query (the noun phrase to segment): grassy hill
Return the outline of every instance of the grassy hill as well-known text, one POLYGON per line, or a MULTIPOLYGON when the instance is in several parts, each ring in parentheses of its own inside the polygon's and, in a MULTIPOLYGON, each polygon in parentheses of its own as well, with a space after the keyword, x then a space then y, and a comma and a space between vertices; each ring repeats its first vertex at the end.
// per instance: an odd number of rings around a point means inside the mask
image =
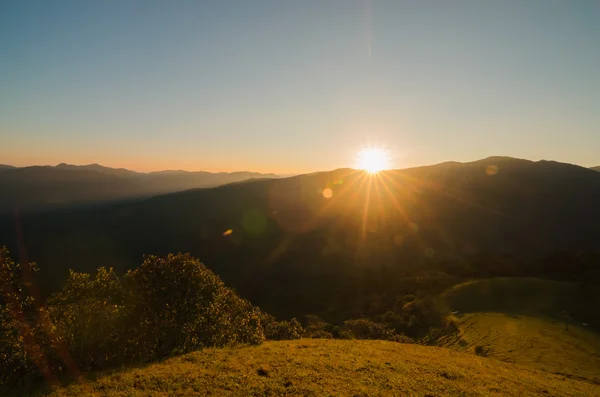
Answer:
POLYGON ((483 354, 488 357, 511 363, 515 363, 565 376, 585 379, 600 384, 600 335, 579 324, 575 325, 571 324, 567 332, 564 323, 554 318, 487 312, 485 313, 469 313, 458 316, 460 332, 443 340, 442 345, 459 351, 472 352, 479 346, 483 354))
POLYGON ((586 289, 574 283, 525 278, 496 278, 459 284, 443 294, 449 310, 458 311, 454 319, 459 326, 459 333, 440 339, 441 345, 460 351, 473 352, 478 348, 480 354, 507 362, 520 364, 554 373, 583 378, 600 384, 600 335, 591 327, 598 324, 597 304, 600 299, 600 291, 596 288, 586 289), (570 315, 569 331, 565 330, 565 309, 570 315))
POLYGON ((296 341, 270 342, 256 347, 208 349, 173 358, 148 366, 101 374, 50 392, 51 396, 74 396, 89 395, 122 396, 212 395, 259 396, 279 395, 302 396, 387 396, 398 395, 431 396, 480 395, 527 396, 549 395, 559 396, 588 396, 600 394, 600 386, 592 383, 548 373, 535 369, 445 349, 380 341, 351 341, 305 339, 296 341))

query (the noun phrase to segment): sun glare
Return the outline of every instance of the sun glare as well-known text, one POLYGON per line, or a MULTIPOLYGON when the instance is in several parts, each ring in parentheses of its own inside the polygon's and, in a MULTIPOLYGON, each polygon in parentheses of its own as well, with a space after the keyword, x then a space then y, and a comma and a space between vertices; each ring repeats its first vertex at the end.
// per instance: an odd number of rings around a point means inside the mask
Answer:
POLYGON ((370 173, 376 173, 382 170, 389 168, 389 159, 387 154, 384 150, 376 148, 367 148, 361 150, 358 154, 357 164, 357 168, 364 170, 370 173))

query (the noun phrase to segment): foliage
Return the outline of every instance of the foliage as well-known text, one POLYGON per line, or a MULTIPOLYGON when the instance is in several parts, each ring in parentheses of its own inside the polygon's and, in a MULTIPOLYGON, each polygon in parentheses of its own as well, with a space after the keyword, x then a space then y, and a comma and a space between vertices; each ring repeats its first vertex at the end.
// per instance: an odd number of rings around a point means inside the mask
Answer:
POLYGON ((99 268, 94 276, 87 273, 70 272, 69 277, 59 292, 50 297, 48 304, 48 310, 53 328, 53 335, 67 350, 71 359, 83 370, 103 368, 120 364, 131 358, 133 347, 130 343, 131 333, 131 317, 132 309, 126 300, 127 292, 113 269, 99 268))
POLYGON ((16 379, 21 379, 30 375, 48 371, 48 365, 40 348, 37 341, 38 329, 36 325, 35 306, 34 299, 30 292, 32 286, 31 281, 37 271, 35 263, 16 263, 11 259, 10 254, 5 247, 0 247, 0 361, 0 384, 16 379))
MULTIPOLYGON (((2 278, 2 304, 0 310, 0 384, 12 383, 33 376, 42 376, 51 381, 58 373, 66 372, 77 377, 81 371, 113 367, 134 361, 153 359, 209 346, 222 346, 230 344, 258 344, 264 342, 264 337, 260 311, 223 284, 221 280, 197 260, 186 254, 169 255, 163 258, 148 255, 140 267, 121 278, 111 269, 99 268, 94 275, 71 271, 61 290, 49 297, 45 306, 36 305, 30 281, 36 269, 34 264, 17 264, 11 260, 7 248, 0 249, 0 274, 2 278)), ((294 320, 281 323, 280 334, 299 335, 298 323, 294 320)))
POLYGON ((302 325, 294 318, 288 321, 277 321, 274 316, 264 313, 261 318, 261 322, 264 332, 264 334, 267 340, 289 340, 300 339, 303 333, 302 325))
POLYGON ((474 350, 475 354, 479 356, 487 357, 489 354, 489 348, 486 347, 481 345, 477 345, 474 350))
POLYGON ((388 328, 385 324, 377 323, 371 320, 364 318, 359 319, 349 320, 344 322, 344 328, 348 330, 356 339, 375 339, 393 341, 405 343, 412 343, 413 341, 409 338, 403 335, 399 335, 392 329, 388 328))
POLYGON ((333 334, 329 332, 322 330, 319 330, 312 332, 310 335, 311 338, 318 339, 333 339, 333 334))
POLYGON ((447 329, 444 318, 445 314, 443 310, 438 308, 434 301, 430 296, 421 294, 420 296, 410 294, 398 299, 391 309, 380 315, 376 316, 377 320, 385 324, 392 329, 399 333, 405 334, 413 338, 421 338, 427 335, 434 329, 447 329))
POLYGON ((353 339, 355 338, 351 331, 341 326, 333 325, 325 321, 317 315, 306 315, 303 320, 304 326, 304 332, 303 336, 308 338, 325 339, 333 338, 338 339, 353 339))
POLYGON ((180 353, 207 346, 221 346, 232 343, 242 343, 259 344, 265 339, 260 324, 260 311, 248 302, 236 296, 232 290, 226 287, 220 279, 196 259, 187 254, 169 255, 165 258, 147 256, 141 266, 127 274, 125 278, 131 290, 133 305, 132 322, 136 339, 135 343, 141 356, 163 356, 174 353, 180 353))

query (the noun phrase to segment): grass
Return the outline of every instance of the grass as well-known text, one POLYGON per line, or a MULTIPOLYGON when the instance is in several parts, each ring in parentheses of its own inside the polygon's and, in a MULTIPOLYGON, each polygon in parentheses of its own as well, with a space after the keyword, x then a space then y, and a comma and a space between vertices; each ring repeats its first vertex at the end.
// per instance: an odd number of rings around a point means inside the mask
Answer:
POLYGON ((480 395, 533 396, 542 395, 581 396, 600 395, 600 386, 587 382, 534 369, 442 348, 403 344, 383 341, 355 341, 304 339, 295 341, 268 342, 260 346, 234 348, 208 349, 177 357, 143 367, 101 374, 48 392, 52 396, 171 396, 201 395, 214 396, 230 395, 237 396, 384 396, 403 395, 426 396, 476 396, 480 395))
POLYGON ((600 383, 600 336, 592 326, 598 323, 597 309, 600 295, 596 287, 583 287, 574 283, 526 278, 495 278, 474 281, 456 285, 442 295, 450 310, 461 313, 455 319, 460 329, 460 333, 441 340, 442 346, 465 352, 471 352, 507 362, 520 364, 550 372, 600 383), (564 309, 572 316, 569 332, 565 330, 564 309), (582 322, 589 322, 590 326, 584 326, 582 322))
POLYGON ((459 334, 442 340, 442 345, 459 351, 476 353, 476 349, 480 350, 484 356, 507 362, 520 364, 550 372, 585 379, 600 384, 600 335, 583 327, 571 325, 566 332, 564 322, 550 318, 487 312, 485 313, 471 313, 460 316, 458 321, 460 330, 459 334))

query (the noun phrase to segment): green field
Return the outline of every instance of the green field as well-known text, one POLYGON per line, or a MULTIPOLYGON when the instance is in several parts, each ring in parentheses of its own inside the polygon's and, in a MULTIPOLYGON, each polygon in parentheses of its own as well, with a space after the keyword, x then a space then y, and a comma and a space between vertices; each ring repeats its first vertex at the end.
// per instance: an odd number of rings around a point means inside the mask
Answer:
POLYGON ((304 339, 295 341, 270 342, 254 347, 208 349, 169 359, 152 365, 97 375, 49 392, 53 396, 133 396, 202 395, 271 396, 280 395, 303 396, 391 396, 400 395, 433 396, 479 395, 528 396, 546 395, 563 396, 585 396, 600 395, 600 386, 580 380, 548 373, 540 370, 441 348, 381 341, 355 341, 304 339))

